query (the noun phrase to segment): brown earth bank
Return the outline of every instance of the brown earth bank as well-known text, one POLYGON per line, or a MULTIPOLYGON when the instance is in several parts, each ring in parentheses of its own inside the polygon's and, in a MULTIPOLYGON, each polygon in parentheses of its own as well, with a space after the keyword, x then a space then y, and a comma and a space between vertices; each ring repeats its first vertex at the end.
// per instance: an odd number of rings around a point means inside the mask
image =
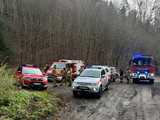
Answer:
POLYGON ((52 82, 50 85, 49 90, 56 92, 56 93, 61 99, 62 103, 60 106, 59 113, 53 118, 47 118, 50 120, 56 119, 59 120, 160 120, 160 79, 158 78, 157 78, 154 85, 147 84, 143 83, 139 84, 126 84, 126 82, 122 83, 116 82, 111 84, 108 90, 105 91, 100 99, 97 99, 91 96, 80 96, 79 98, 75 98, 73 97, 71 88, 66 87, 62 86, 53 88, 52 82))

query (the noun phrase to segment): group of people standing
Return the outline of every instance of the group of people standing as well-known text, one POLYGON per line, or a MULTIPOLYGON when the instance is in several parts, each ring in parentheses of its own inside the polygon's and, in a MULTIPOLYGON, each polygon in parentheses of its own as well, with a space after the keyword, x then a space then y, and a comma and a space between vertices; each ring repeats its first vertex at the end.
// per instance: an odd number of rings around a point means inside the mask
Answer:
POLYGON ((61 85, 65 84, 65 86, 71 86, 72 82, 72 70, 70 66, 68 66, 59 72, 57 72, 56 67, 55 65, 52 71, 52 75, 53 73, 54 80, 53 80, 56 85, 57 82, 61 83, 59 84, 61 85), (60 76, 61 77, 59 81, 58 76, 60 76))
MULTIPOLYGON (((60 83, 60 85, 66 84, 64 85, 66 86, 71 86, 73 78, 72 77, 72 67, 68 65, 64 68, 62 69, 60 73, 58 72, 57 71, 56 65, 55 65, 52 70, 53 80, 54 83, 57 87, 57 85, 55 84, 60 83), (61 76, 62 77, 60 81, 58 78, 58 76, 61 76)), ((120 83, 123 83, 124 81, 124 79, 126 79, 128 84, 129 84, 131 79, 130 76, 130 71, 128 67, 125 71, 123 69, 119 69, 119 73, 120 83)), ((49 68, 49 66, 47 63, 44 69, 44 73, 45 71, 46 73, 49 68)), ((81 73, 83 71, 81 68, 79 72, 81 73)))
MULTIPOLYGON (((61 70, 57 70, 56 64, 52 69, 52 74, 54 85, 57 86, 57 83, 61 83, 59 84, 62 85, 64 84, 66 86, 71 86, 73 78, 72 77, 72 67, 68 64, 69 65, 65 65, 67 66, 61 70)), ((49 66, 47 63, 44 69, 45 74, 49 68, 49 66)))
POLYGON ((121 84, 124 80, 125 77, 126 79, 128 84, 129 84, 131 79, 130 76, 130 69, 128 67, 125 72, 121 69, 119 71, 120 78, 120 82, 121 84))

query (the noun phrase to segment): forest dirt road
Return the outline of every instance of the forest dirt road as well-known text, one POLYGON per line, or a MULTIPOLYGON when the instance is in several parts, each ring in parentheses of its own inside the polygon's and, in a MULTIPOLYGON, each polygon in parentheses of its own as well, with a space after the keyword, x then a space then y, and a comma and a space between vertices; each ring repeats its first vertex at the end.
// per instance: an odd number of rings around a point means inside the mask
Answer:
POLYGON ((104 92, 103 96, 99 99, 98 99, 91 97, 84 96, 84 97, 77 98, 73 98, 71 89, 66 87, 60 87, 54 88, 54 91, 65 100, 66 105, 67 106, 63 108, 59 114, 59 116, 58 120, 160 120, 160 79, 157 78, 154 85, 144 84, 128 84, 124 83, 120 84, 119 82, 114 83, 110 85, 109 90, 104 92))

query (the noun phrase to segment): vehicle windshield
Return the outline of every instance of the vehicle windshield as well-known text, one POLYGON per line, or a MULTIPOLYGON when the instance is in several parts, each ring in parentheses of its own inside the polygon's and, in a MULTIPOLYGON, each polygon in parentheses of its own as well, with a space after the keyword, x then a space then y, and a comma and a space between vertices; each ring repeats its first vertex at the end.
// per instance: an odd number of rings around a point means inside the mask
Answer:
POLYGON ((94 70, 90 70, 92 69, 88 70, 84 70, 80 75, 80 77, 87 77, 100 78, 100 71, 94 70))
POLYGON ((24 67, 22 71, 23 74, 27 74, 36 75, 42 75, 42 73, 40 69, 38 68, 26 68, 24 67))
POLYGON ((56 63, 52 64, 51 68, 57 67, 55 68, 57 69, 63 69, 67 66, 66 65, 65 63, 56 63))
POLYGON ((152 63, 152 59, 150 58, 137 58, 139 59, 135 59, 131 62, 133 62, 133 65, 139 65, 137 66, 146 65, 151 65, 152 63))

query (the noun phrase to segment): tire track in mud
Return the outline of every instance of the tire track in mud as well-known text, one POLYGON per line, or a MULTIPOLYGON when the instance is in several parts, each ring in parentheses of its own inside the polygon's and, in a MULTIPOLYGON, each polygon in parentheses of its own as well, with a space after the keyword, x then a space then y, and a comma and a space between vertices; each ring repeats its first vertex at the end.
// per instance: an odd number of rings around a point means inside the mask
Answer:
POLYGON ((95 114, 94 114, 88 118, 88 120, 92 120, 96 119, 94 120, 99 119, 99 120, 103 119, 101 120, 106 119, 114 119, 116 117, 116 113, 117 113, 116 107, 119 103, 120 99, 120 96, 123 92, 124 94, 125 89, 122 87, 118 89, 115 90, 117 91, 112 92, 114 91, 110 91, 110 94, 105 93, 105 94, 101 99, 99 102, 102 104, 98 106, 100 107, 95 109, 97 110, 96 111, 95 114), (118 99, 115 99, 116 98, 118 99))
POLYGON ((160 101, 160 96, 155 94, 153 90, 158 89, 160 89, 159 82, 157 82, 153 85, 145 85, 147 84, 134 85, 135 91, 136 89, 137 95, 130 101, 131 103, 128 109, 126 109, 126 111, 124 115, 120 116, 121 118, 121 120, 160 120, 160 104, 159 99, 160 101))
POLYGON ((87 98, 89 99, 84 98, 80 98, 76 99, 72 97, 71 98, 71 102, 69 103, 70 109, 69 107, 66 111, 60 112, 62 113, 60 118, 62 119, 60 120, 72 120, 70 119, 77 120, 116 120, 120 120, 120 117, 122 113, 123 115, 125 111, 125 107, 129 105, 130 103, 129 101, 136 95, 136 91, 135 91, 133 86, 124 84, 113 84, 112 86, 111 84, 109 91, 105 91, 103 95, 100 99, 93 99, 87 98))
POLYGON ((66 107, 60 112, 59 116, 60 116, 58 120, 160 120, 160 82, 156 81, 157 82, 153 85, 141 84, 128 84, 122 83, 124 84, 115 83, 111 84, 109 90, 105 91, 101 98, 100 99, 96 99, 91 97, 85 97, 75 98, 72 96, 72 92, 71 89, 66 89, 63 91, 61 87, 61 95, 65 94, 64 95, 64 100, 67 99, 66 107))

